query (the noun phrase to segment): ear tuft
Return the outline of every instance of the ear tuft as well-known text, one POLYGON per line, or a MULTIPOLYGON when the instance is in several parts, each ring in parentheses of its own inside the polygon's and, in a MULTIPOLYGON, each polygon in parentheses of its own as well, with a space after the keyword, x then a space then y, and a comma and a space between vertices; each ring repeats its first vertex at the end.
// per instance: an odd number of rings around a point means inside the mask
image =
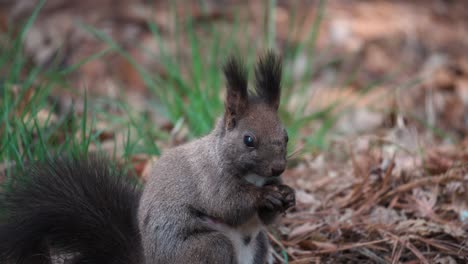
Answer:
POLYGON ((280 57, 270 50, 260 57, 257 63, 255 70, 256 88, 256 92, 259 99, 264 100, 267 104, 271 105, 274 109, 278 109, 280 101, 280 95, 282 68, 282 63, 280 57))
POLYGON ((242 111, 244 111, 248 104, 248 100, 247 79, 248 81, 247 71, 241 60, 233 56, 230 56, 225 64, 223 68, 224 73, 227 83, 227 92, 225 106, 225 124, 228 129, 235 127, 236 121, 242 115, 242 111))
POLYGON ((248 81, 247 71, 243 63, 240 59, 236 57, 231 55, 228 59, 223 68, 224 74, 227 82, 228 90, 234 90, 238 93, 243 97, 247 98, 247 79, 248 81))

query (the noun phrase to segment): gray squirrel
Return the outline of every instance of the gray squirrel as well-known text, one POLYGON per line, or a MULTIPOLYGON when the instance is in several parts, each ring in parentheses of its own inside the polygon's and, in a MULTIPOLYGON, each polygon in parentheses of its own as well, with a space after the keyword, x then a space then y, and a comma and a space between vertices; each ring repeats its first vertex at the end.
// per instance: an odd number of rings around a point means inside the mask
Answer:
POLYGON ((223 68, 227 83, 225 112, 209 135, 166 151, 153 166, 148 182, 142 190, 118 169, 112 169, 106 159, 97 157, 83 158, 57 158, 33 166, 24 173, 29 177, 14 177, 21 179, 0 194, 0 238, 0 263, 51 264, 51 252, 73 252, 72 264, 99 263, 109 264, 200 263, 256 264, 272 262, 265 226, 273 222, 277 216, 295 204, 295 194, 293 189, 282 183, 280 176, 286 167, 286 160, 288 135, 278 117, 282 69, 280 57, 269 51, 258 59, 255 69, 255 93, 251 94, 248 89, 247 71, 241 62, 233 56, 228 59, 223 68))

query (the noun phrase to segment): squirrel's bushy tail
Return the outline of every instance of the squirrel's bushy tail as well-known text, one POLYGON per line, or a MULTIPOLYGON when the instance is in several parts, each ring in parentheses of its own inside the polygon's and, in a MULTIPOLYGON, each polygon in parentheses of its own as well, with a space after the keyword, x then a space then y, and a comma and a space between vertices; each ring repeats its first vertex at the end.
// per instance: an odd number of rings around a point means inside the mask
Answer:
POLYGON ((19 177, 15 177, 14 183, 0 193, 0 214, 2 218, 0 224, 0 263, 50 263, 50 249, 59 252, 72 252, 76 257, 73 263, 85 263, 122 264, 139 263, 141 251, 139 230, 136 217, 141 190, 117 169, 112 169, 105 158, 94 157, 89 159, 57 158, 33 166, 19 177))

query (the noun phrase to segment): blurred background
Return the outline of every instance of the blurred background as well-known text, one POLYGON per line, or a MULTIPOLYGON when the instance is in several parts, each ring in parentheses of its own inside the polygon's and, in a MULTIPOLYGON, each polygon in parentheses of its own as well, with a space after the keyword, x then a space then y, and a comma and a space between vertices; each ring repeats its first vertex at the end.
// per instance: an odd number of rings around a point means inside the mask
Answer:
POLYGON ((32 160, 43 159, 55 154, 106 152, 144 182, 149 166, 164 150, 208 133, 223 110, 224 80, 220 69, 228 54, 237 54, 244 58, 252 77, 252 68, 259 54, 271 48, 283 57, 283 87, 280 113, 289 134, 289 170, 284 174, 285 182, 297 188, 297 207, 269 231, 277 263, 467 263, 468 185, 468 4, 462 0, 369 1, 347 0, 262 1, 210 0, 188 1, 112 0, 77 1, 57 0, 0 0, 0 175, 3 180, 32 160))

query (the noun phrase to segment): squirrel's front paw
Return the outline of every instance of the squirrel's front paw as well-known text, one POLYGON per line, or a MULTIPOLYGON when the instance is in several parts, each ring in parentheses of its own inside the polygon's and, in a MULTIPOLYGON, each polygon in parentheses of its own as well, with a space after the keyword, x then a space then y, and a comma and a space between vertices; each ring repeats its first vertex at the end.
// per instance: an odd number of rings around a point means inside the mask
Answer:
POLYGON ((295 193, 293 189, 288 186, 284 185, 268 185, 263 187, 263 192, 262 207, 272 210, 282 212, 295 205, 295 193))
POLYGON ((276 187, 277 186, 266 186, 262 188, 262 194, 260 200, 260 207, 262 207, 266 208, 270 210, 279 211, 281 211, 283 207, 283 196, 276 187))
POLYGON ((282 194, 283 202, 283 211, 285 211, 290 208, 294 206, 295 206, 295 190, 290 187, 286 185, 277 185, 278 191, 282 194))

